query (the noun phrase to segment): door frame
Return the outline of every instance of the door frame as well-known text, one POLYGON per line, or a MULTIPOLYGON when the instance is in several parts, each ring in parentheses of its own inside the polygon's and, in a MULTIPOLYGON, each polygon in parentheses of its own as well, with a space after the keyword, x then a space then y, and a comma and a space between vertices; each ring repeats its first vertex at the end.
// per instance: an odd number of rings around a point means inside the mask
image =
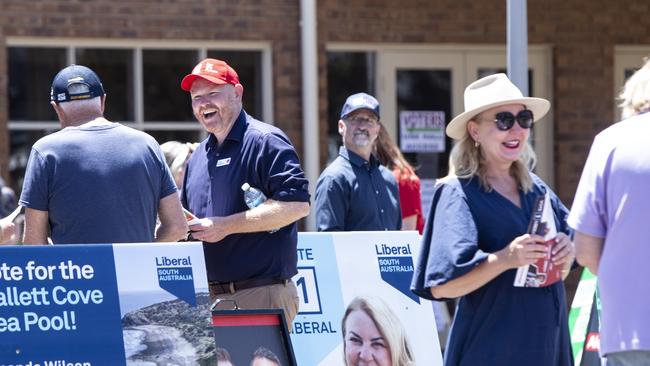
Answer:
MULTIPOLYGON (((376 94, 381 106, 382 122, 393 136, 397 133, 396 108, 396 70, 401 68, 418 69, 448 69, 452 71, 452 118, 463 111, 463 98, 464 88, 476 78, 479 67, 507 68, 506 47, 502 45, 429 45, 331 43, 327 45, 327 50, 340 51, 363 51, 374 52, 376 65, 375 70, 376 94)), ((549 186, 554 187, 554 128, 553 107, 534 129, 534 141, 537 158, 536 172, 549 186)), ((529 66, 533 71, 533 95, 553 101, 552 86, 552 50, 550 45, 529 45, 529 66)))

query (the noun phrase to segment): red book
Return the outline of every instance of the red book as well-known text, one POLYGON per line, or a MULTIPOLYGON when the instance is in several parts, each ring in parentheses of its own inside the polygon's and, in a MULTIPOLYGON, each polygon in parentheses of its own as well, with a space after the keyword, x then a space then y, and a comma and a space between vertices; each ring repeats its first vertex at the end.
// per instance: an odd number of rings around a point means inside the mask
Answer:
POLYGON ((563 266, 555 266, 551 260, 551 249, 554 245, 557 234, 557 230, 555 225, 554 214, 550 202, 549 194, 547 193, 537 198, 534 205, 530 223, 529 224, 528 233, 542 236, 545 240, 544 244, 549 247, 546 257, 538 259, 535 263, 523 266, 518 268, 514 282, 514 287, 543 287, 548 286, 562 279, 561 271, 563 266))

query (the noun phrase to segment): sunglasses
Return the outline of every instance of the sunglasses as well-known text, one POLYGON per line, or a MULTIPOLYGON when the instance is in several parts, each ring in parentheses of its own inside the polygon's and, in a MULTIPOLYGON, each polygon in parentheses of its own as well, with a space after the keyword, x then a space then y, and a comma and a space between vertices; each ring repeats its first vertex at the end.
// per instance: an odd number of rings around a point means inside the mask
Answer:
POLYGON ((515 116, 510 112, 506 111, 497 113, 494 120, 498 129, 502 131, 506 131, 510 129, 514 126, 515 120, 521 128, 528 129, 532 127, 534 120, 533 112, 530 110, 522 110, 515 116))

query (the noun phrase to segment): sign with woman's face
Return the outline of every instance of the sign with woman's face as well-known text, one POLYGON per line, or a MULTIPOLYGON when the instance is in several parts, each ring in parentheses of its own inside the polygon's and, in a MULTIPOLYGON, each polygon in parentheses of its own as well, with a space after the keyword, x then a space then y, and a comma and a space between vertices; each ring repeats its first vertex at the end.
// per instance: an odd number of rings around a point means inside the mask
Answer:
POLYGON ((345 357, 347 365, 358 365, 373 364, 379 366, 392 366, 390 352, 386 341, 375 324, 370 316, 362 310, 355 310, 348 315, 345 326, 346 332, 344 341, 345 343, 345 357))

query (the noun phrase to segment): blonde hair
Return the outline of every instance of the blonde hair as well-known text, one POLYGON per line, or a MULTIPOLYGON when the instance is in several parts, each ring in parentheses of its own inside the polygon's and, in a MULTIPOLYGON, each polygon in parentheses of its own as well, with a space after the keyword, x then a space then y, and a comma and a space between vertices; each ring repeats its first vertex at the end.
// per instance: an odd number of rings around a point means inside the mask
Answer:
POLYGON ((650 110, 650 60, 646 57, 644 60, 644 65, 631 76, 626 82, 618 98, 622 102, 618 105, 621 109, 622 120, 650 110))
MULTIPOLYGON (((449 164, 449 176, 455 176, 459 178, 470 178, 477 176, 482 187, 488 191, 493 190, 487 179, 485 162, 485 158, 479 146, 475 146, 475 143, 468 133, 465 133, 462 139, 455 143, 450 153, 449 164)), ((524 149, 518 160, 512 163, 510 170, 510 174, 516 181, 520 189, 526 193, 532 189, 533 183, 530 172, 534 167, 536 163, 536 155, 528 140, 526 141, 524 149)), ((472 119, 476 120, 477 116, 472 119)))
POLYGON ((415 170, 411 164, 405 159, 397 144, 393 140, 384 126, 380 124, 380 129, 374 146, 375 154, 380 163, 391 170, 398 169, 400 177, 413 177, 415 174, 415 170))
POLYGON ((392 366, 411 366, 415 365, 415 360, 404 329, 401 323, 397 317, 384 301, 375 297, 355 297, 349 304, 342 319, 342 323, 343 349, 344 362, 347 366, 347 361, 345 360, 346 348, 345 338, 347 334, 346 325, 346 321, 349 315, 354 311, 362 311, 370 317, 384 339, 390 352, 392 366))

